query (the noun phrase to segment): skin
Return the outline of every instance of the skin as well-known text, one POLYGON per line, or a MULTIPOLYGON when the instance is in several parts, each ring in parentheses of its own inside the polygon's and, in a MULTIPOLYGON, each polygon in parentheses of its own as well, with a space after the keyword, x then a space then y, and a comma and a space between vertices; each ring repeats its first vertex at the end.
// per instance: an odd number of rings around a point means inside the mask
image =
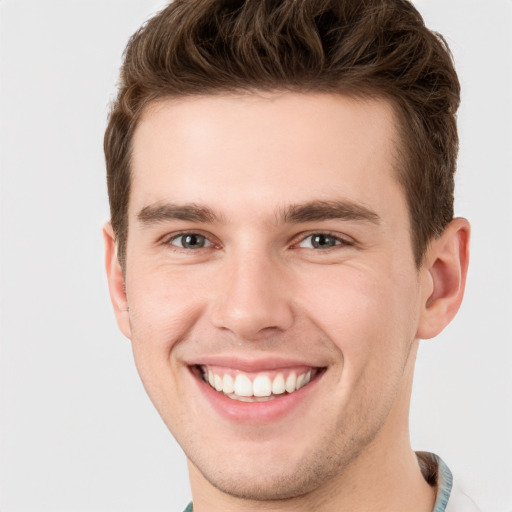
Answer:
POLYGON ((434 337, 451 321, 461 303, 467 269, 469 226, 465 219, 455 219, 440 238, 431 242, 420 270, 415 266, 406 199, 396 177, 395 149, 399 143, 392 108, 385 100, 357 100, 335 95, 276 93, 170 99, 151 106, 144 114, 134 135, 126 269, 122 270, 116 257, 115 237, 110 224, 105 225, 106 259, 111 296, 120 329, 131 341, 138 370, 150 398, 187 455, 195 511, 293 510, 358 511, 432 511, 436 492, 423 479, 409 441, 408 416, 414 365, 419 339, 434 337), (263 357, 298 361, 326 369, 309 393, 290 411, 271 422, 241 423, 216 412, 200 391, 189 366, 202 357, 227 355, 249 360, 263 357), (373 218, 282 219, 283 210, 314 201, 324 204, 338 201, 373 212, 373 218), (167 205, 192 204, 213 210, 216 220, 141 219, 141 212, 167 205), (205 247, 184 248, 178 235, 184 231, 204 235, 205 247), (311 234, 327 233, 336 244, 327 248, 313 247, 311 234))

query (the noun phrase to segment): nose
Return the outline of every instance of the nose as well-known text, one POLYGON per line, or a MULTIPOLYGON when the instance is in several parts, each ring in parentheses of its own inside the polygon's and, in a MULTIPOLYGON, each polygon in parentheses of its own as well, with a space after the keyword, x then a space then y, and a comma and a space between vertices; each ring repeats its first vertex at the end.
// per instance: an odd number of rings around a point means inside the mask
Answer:
POLYGON ((218 287, 211 316, 213 325, 220 329, 231 331, 238 338, 246 340, 255 340, 264 338, 276 333, 285 331, 290 328, 293 322, 293 314, 292 305, 289 297, 290 290, 286 285, 285 270, 266 254, 256 255, 234 257, 224 263, 223 271, 218 275, 218 287))

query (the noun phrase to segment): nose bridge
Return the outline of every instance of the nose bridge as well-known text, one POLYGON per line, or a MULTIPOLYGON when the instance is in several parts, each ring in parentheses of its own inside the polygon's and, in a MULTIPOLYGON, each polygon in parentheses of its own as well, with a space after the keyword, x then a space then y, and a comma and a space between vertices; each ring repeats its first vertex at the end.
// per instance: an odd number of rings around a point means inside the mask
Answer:
POLYGON ((230 254, 224 263, 219 282, 218 295, 213 314, 213 322, 216 327, 229 330, 241 338, 252 339, 267 335, 271 330, 282 331, 290 327, 293 320, 293 315, 290 302, 287 296, 286 282, 285 274, 279 262, 269 252, 262 249, 248 251, 241 248, 230 254))

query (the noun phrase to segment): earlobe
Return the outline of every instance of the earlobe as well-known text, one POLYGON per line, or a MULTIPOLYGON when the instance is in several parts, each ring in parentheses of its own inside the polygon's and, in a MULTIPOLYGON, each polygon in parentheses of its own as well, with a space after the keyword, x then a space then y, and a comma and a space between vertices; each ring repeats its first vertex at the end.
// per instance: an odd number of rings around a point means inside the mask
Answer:
POLYGON ((423 279, 423 294, 417 337, 421 339, 429 339, 440 333, 450 322, 457 312, 461 304, 464 292, 469 260, 469 248, 470 226, 467 220, 462 218, 456 218, 448 225, 440 238, 433 241, 428 250, 421 270, 424 274, 423 279))
POLYGON ((129 309, 126 294, 124 277, 117 255, 117 246, 114 232, 111 223, 107 222, 103 228, 103 234, 105 246, 105 263, 110 296, 117 322, 120 329, 125 336, 129 338, 131 334, 130 330, 129 313, 129 309))

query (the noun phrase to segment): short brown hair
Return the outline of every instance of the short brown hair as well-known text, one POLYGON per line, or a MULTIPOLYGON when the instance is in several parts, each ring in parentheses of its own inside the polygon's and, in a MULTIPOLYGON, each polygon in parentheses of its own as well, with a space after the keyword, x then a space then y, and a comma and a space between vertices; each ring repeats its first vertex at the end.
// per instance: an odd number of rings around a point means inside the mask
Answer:
POLYGON ((131 141, 138 121, 147 104, 162 98, 261 90, 266 91, 321 92, 388 99, 394 107, 401 139, 398 178, 405 191, 409 209, 413 250, 418 267, 430 239, 440 235, 453 216, 453 198, 458 139, 455 115, 459 104, 460 88, 448 46, 441 36, 427 29, 419 12, 406 0, 176 0, 137 30, 125 49, 118 95, 112 106, 104 142, 112 225, 116 236, 119 260, 124 267, 128 230, 127 213, 130 191, 130 167, 131 141))

